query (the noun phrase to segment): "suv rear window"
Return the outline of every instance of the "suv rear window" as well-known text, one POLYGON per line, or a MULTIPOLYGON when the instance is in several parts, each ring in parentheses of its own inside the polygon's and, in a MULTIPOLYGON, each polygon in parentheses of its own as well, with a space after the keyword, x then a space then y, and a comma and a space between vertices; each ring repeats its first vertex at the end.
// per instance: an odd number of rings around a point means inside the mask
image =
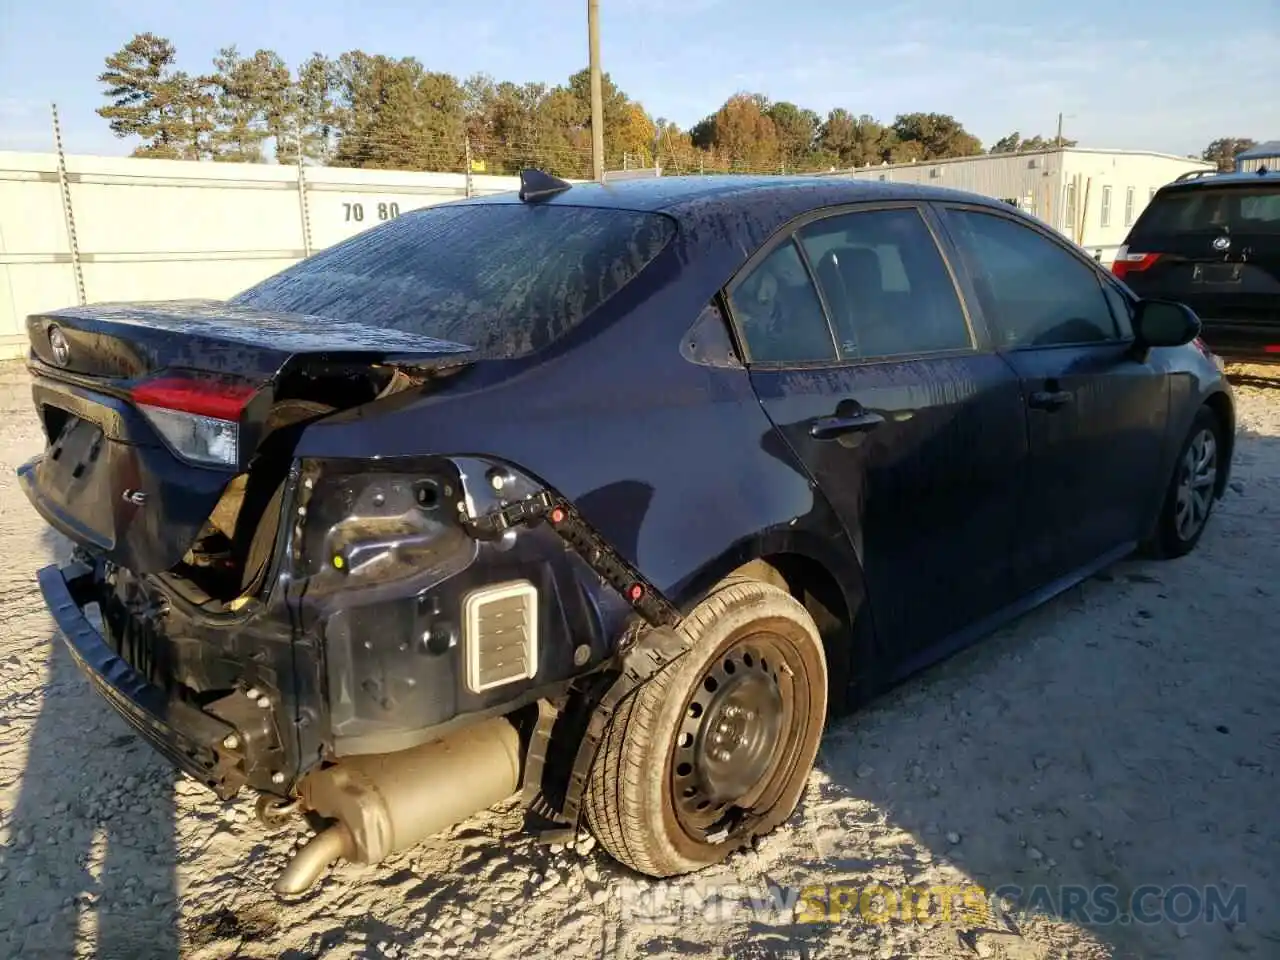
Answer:
POLYGON ((1197 187, 1173 191, 1157 196, 1144 213, 1135 227, 1132 244, 1187 233, 1219 233, 1280 235, 1280 184, 1255 187, 1226 187, 1215 189, 1197 187))
POLYGON ((538 352, 571 330, 638 274, 668 244, 676 229, 674 221, 661 214, 586 207, 494 203, 444 205, 411 212, 328 248, 237 295, 231 302, 253 307, 320 315, 464 343, 487 357, 510 359, 538 352))

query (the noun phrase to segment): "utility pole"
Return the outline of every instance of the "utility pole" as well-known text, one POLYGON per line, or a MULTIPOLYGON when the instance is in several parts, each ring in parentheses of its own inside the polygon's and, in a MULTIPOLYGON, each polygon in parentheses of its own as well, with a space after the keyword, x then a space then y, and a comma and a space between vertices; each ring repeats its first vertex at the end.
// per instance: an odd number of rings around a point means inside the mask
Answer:
POLYGON ((1060 111, 1058 115, 1057 126, 1057 133, 1054 145, 1061 149, 1063 141, 1063 115, 1060 111))
POLYGON ((588 0, 589 62, 591 101, 592 155, 593 177, 597 182, 603 181, 604 173, 603 102, 599 41, 599 0, 588 0))
POLYGON ((465 166, 465 197, 469 199, 473 196, 472 161, 471 142, 468 134, 465 138, 465 154, 464 158, 465 166))

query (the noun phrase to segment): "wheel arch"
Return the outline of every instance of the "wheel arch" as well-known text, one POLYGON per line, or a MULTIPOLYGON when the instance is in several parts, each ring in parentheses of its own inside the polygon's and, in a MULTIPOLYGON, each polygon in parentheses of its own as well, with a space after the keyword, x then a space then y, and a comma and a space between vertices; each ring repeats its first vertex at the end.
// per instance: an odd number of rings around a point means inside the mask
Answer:
POLYGON ((835 716, 846 714, 874 692, 876 638, 873 616, 860 563, 852 550, 833 549, 831 539, 792 528, 784 532, 757 536, 741 542, 703 566, 674 592, 671 601, 686 615, 725 579, 738 576, 769 582, 783 588, 806 607, 819 629, 828 663, 830 713, 835 716))
POLYGON ((1225 492, 1230 475, 1230 466, 1233 460, 1236 429, 1235 410, 1233 401, 1224 390, 1215 390, 1207 395, 1202 402, 1202 406, 1209 408, 1218 418, 1223 428, 1221 439, 1224 448, 1222 459, 1224 468, 1219 470, 1215 487, 1215 495, 1220 498, 1225 492))

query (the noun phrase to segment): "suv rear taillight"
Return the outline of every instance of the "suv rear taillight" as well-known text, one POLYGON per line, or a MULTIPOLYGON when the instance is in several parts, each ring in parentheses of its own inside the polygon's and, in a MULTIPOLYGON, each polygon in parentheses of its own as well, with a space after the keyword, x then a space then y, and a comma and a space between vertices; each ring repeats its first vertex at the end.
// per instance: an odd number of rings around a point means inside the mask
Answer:
POLYGON ((243 412, 257 392, 257 387, 236 381, 181 375, 165 375, 136 385, 131 392, 132 399, 142 413, 176 454, 190 462, 213 466, 234 467, 238 464, 240 423, 243 412))
POLYGON ((1127 275, 1147 270, 1159 259, 1160 253, 1149 253, 1131 252, 1127 246, 1123 246, 1118 252, 1112 265, 1112 272, 1118 279, 1124 279, 1127 275))

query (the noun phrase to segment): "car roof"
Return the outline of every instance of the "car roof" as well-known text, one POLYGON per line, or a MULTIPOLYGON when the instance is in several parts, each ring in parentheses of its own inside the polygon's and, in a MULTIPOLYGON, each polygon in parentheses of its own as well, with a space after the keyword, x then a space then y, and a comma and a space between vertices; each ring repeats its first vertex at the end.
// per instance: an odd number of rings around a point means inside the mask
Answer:
POLYGON ((1217 173, 1209 171, 1202 175, 1190 177, 1184 180, 1176 180, 1162 187, 1160 192, 1168 192, 1203 189, 1225 186, 1272 186, 1280 184, 1280 170, 1266 171, 1233 171, 1217 173))
MULTIPOLYGON (((828 206, 850 203, 903 200, 960 201, 1004 208, 1008 206, 990 198, 957 190, 906 183, 867 180, 838 175, 808 176, 691 175, 654 177, 601 183, 575 183, 568 189, 536 202, 541 204, 607 208, 666 213, 678 220, 705 218, 709 214, 727 214, 749 210, 758 219, 763 208, 776 207, 785 219, 828 206)), ((514 193, 478 198, 472 202, 520 202, 514 193)))

